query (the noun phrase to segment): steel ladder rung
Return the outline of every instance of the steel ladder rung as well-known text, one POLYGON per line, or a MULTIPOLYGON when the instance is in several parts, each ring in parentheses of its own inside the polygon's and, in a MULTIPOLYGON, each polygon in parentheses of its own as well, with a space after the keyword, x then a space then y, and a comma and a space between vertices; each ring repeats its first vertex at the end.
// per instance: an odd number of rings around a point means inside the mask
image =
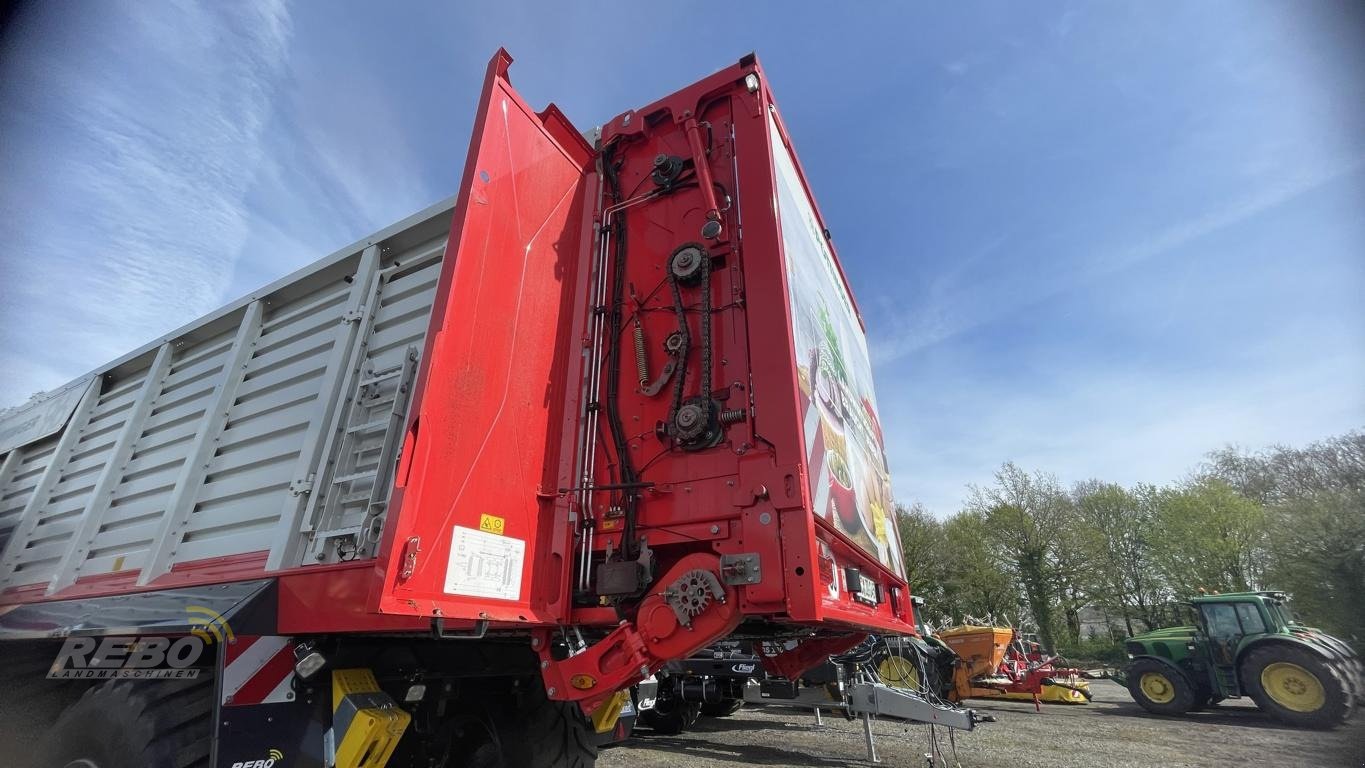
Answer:
POLYGON ((332 484, 337 485, 363 479, 373 479, 377 474, 375 469, 340 476, 333 479, 332 484))
POLYGON ((376 431, 387 428, 391 420, 387 417, 382 419, 355 425, 347 428, 346 433, 352 434, 376 431))
POLYGON ((403 372, 403 366, 400 365, 392 368, 386 369, 376 373, 371 377, 360 380, 357 387, 362 387, 397 377, 403 372))

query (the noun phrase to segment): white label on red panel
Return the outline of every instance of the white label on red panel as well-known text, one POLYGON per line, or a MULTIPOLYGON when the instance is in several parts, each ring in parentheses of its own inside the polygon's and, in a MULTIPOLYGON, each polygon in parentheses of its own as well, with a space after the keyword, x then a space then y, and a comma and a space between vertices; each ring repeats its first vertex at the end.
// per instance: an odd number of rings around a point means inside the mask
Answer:
POLYGON ((517 601, 520 597, 523 565, 525 556, 525 540, 487 533, 472 528, 454 526, 451 549, 444 587, 446 593, 517 601))

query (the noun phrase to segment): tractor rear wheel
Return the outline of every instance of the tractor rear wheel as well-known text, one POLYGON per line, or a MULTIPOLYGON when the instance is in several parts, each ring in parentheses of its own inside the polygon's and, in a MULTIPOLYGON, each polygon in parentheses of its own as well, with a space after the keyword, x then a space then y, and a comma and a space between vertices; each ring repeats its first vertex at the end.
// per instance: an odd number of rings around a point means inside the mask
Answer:
POLYGON ((1312 728, 1329 729, 1343 724, 1350 715, 1353 703, 1349 687, 1336 668, 1330 661, 1307 649, 1281 644, 1273 644, 1252 649, 1243 660, 1240 671, 1242 684, 1260 709, 1288 724, 1312 728))
POLYGON ((906 689, 922 693, 925 689, 924 681, 925 677, 921 661, 915 649, 903 641, 882 640, 875 646, 872 661, 872 666, 881 682, 890 687, 906 689))
POLYGON ((1164 715, 1182 715, 1191 710, 1197 701, 1195 687, 1184 673, 1171 665, 1149 658, 1139 658, 1130 665, 1127 676, 1130 694, 1137 703, 1149 712, 1164 715))

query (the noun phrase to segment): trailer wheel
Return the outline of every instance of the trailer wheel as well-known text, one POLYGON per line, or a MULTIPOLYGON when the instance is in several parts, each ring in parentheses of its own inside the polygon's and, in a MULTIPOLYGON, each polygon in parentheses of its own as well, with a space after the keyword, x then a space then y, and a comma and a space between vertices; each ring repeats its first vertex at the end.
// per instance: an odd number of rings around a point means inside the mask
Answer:
POLYGON ((1195 703, 1196 690, 1184 673, 1170 665, 1150 658, 1139 658, 1130 665, 1127 675, 1129 692, 1133 699, 1146 710, 1155 714, 1168 715, 1181 715, 1191 710, 1195 703))
POLYGON ((595 765, 598 751, 596 734, 589 720, 576 703, 549 700, 540 681, 531 683, 516 709, 497 723, 498 740, 501 744, 504 765, 508 768, 591 768, 595 765))
POLYGON ((743 699, 735 698, 723 698, 718 700, 705 702, 701 705, 701 715, 709 717, 726 717, 733 714, 743 707, 744 703, 743 699))
POLYGON ((683 701, 673 696, 664 697, 660 696, 653 709, 642 711, 639 716, 639 722, 650 728, 655 732, 664 735, 677 735, 691 728, 701 716, 701 704, 683 701))
POLYGON ((210 747, 213 685, 210 677, 181 681, 136 681, 114 680, 89 689, 61 715, 45 735, 37 750, 34 766, 40 768, 182 768, 208 765, 210 747))
POLYGON ((0 646, 4 659, 0 676, 0 743, 10 755, 27 755, 30 760, 45 732, 67 707, 80 697, 86 686, 72 681, 49 679, 47 675, 61 644, 8 642, 0 646))
POLYGON ((1242 684, 1259 708, 1285 723, 1309 728, 1328 729, 1340 726, 1349 718, 1353 704, 1349 687, 1329 661, 1306 649, 1282 644, 1271 644, 1251 649, 1243 661, 1240 670, 1242 684))

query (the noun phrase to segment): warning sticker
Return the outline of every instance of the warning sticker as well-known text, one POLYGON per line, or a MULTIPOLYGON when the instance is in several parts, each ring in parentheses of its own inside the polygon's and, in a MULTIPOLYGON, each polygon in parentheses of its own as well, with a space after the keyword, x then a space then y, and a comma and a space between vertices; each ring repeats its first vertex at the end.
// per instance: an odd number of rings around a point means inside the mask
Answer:
POLYGON ((505 522, 504 518, 484 513, 486 514, 481 514, 479 530, 500 535, 505 532, 505 522))
POLYGON ((444 587, 445 593, 510 600, 519 600, 521 591, 522 571, 525 554, 525 540, 492 534, 461 526, 454 526, 451 550, 444 587))

